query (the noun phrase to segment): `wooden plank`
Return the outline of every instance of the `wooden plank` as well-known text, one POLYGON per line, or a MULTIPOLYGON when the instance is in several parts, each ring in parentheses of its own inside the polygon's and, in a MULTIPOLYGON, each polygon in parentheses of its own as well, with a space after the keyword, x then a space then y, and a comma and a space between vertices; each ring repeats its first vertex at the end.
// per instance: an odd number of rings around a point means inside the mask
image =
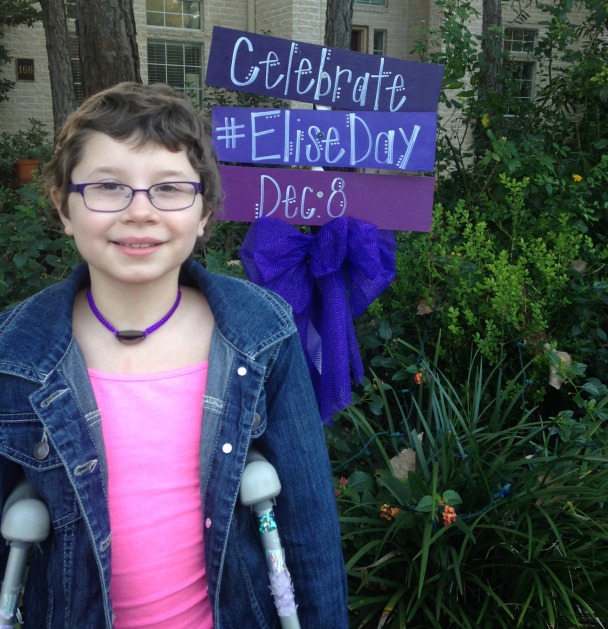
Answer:
POLYGON ((400 112, 435 112, 437 109, 444 66, 403 60, 327 47, 234 30, 215 26, 206 75, 206 84, 220 87, 290 100, 326 105, 340 109, 400 112))
POLYGON ((214 107, 212 111, 214 145, 220 161, 259 164, 374 168, 407 171, 434 171, 437 114, 429 112, 402 113, 374 112, 358 112, 214 107))
POLYGON ((217 217, 221 220, 252 222, 261 216, 279 218, 291 224, 319 226, 339 216, 351 216, 374 224, 383 229, 405 230, 426 232, 430 230, 434 188, 434 177, 395 175, 375 175, 347 172, 273 168, 264 168, 222 165, 221 170, 223 187, 225 192, 224 211, 217 217))

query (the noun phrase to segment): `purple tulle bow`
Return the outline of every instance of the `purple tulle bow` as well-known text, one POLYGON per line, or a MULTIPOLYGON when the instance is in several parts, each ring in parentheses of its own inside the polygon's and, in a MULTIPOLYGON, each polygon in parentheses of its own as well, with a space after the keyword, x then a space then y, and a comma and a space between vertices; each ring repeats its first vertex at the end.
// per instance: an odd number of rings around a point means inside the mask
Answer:
POLYGON ((291 305, 305 352, 322 419, 328 425, 334 413, 348 406, 351 400, 350 370, 357 384, 363 378, 363 367, 354 330, 353 317, 358 317, 391 283, 395 274, 395 242, 392 232, 380 230, 374 225, 349 217, 335 218, 320 228, 315 235, 306 234, 279 219, 261 218, 253 223, 242 245, 240 256, 249 279, 278 293, 291 305))

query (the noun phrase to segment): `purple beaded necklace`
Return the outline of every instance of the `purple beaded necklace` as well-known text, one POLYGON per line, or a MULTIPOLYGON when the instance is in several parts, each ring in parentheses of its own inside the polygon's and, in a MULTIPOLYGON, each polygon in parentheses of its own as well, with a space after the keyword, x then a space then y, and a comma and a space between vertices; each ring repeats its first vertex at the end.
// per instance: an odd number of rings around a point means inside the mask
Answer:
POLYGON ((101 324, 114 334, 115 338, 122 343, 129 344, 137 343, 143 340, 150 334, 166 323, 171 317, 179 306, 181 299, 181 289, 178 287, 177 297, 173 305, 167 314, 157 322, 144 330, 126 330, 120 331, 113 327, 103 316, 100 312, 95 303, 90 289, 87 290, 87 299, 92 312, 101 324))

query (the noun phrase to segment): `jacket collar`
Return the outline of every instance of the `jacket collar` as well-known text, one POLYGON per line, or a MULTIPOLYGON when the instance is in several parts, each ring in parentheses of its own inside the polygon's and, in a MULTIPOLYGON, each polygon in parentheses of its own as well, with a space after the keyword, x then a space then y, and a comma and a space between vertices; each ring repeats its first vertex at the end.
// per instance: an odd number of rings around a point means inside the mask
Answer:
POLYGON ((62 360, 72 342, 72 312, 75 296, 79 289, 90 281, 86 265, 82 264, 65 280, 47 288, 0 315, 0 372, 10 373, 42 383, 62 360))
MULTIPOLYGON (((89 275, 87 265, 83 263, 65 280, 47 288, 26 300, 14 308, 0 314, 0 372, 12 374, 42 383, 58 366, 74 341, 72 334, 72 312, 74 300, 78 291, 89 283, 89 275)), ((210 273, 194 260, 189 258, 183 265, 179 281, 183 284, 198 287, 207 297, 214 315, 217 332, 237 351, 254 360, 258 354, 296 331, 289 308, 282 299, 251 283, 226 276, 210 273)))
POLYGON ((237 351, 254 360, 259 354, 297 331, 291 315, 291 309, 282 298, 250 282, 209 272, 191 258, 183 264, 180 280, 184 285, 196 285, 206 296, 214 316, 217 332, 237 351))

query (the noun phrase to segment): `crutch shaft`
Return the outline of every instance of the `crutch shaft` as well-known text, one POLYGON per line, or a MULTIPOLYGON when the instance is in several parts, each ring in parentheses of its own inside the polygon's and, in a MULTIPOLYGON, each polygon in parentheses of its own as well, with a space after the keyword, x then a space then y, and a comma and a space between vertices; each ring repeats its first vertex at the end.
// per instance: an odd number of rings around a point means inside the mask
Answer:
POLYGON ((8 628, 12 629, 17 620, 17 615, 16 611, 18 605, 24 578, 31 543, 14 541, 10 543, 10 550, 7 562, 4 578, 0 592, 0 622, 5 623, 0 625, 0 629, 8 628))
POLYGON ((242 503, 251 507, 257 519, 260 536, 266 559, 270 582, 282 629, 300 629, 295 603, 292 583, 285 561, 285 555, 281 543, 273 511, 274 500, 281 490, 280 482, 273 466, 256 451, 250 451, 241 486, 240 494, 242 503))

